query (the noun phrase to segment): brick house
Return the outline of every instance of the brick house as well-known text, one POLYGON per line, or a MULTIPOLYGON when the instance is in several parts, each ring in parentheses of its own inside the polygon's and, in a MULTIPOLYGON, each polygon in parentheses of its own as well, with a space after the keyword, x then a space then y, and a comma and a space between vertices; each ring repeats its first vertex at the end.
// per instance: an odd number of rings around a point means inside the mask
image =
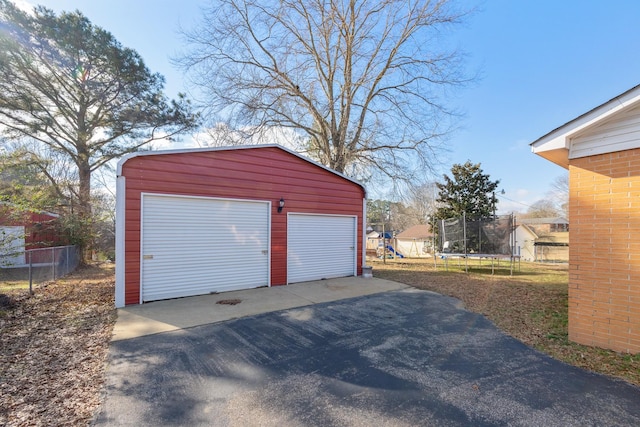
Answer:
POLYGON ((531 143, 532 152, 569 170, 569 219, 571 223, 569 265, 569 339, 578 343, 630 353, 640 353, 640 85, 624 93, 572 120, 531 143))

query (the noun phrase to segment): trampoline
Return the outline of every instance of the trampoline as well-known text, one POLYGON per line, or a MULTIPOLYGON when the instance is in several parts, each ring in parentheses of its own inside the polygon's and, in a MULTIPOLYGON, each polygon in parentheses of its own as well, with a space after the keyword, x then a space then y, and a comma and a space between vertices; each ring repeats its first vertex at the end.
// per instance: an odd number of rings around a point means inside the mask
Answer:
POLYGON ((437 259, 443 259, 446 270, 448 267, 448 260, 457 259, 460 265, 464 259, 466 273, 469 268, 468 259, 478 259, 480 265, 484 259, 491 260, 491 270, 494 275, 496 262, 499 264, 501 260, 508 260, 510 265, 510 274, 512 274, 515 262, 519 263, 520 257, 514 252, 515 244, 515 218, 513 214, 496 216, 480 219, 467 219, 465 213, 460 217, 440 220, 438 226, 439 250, 434 258, 434 262, 437 268, 437 259))

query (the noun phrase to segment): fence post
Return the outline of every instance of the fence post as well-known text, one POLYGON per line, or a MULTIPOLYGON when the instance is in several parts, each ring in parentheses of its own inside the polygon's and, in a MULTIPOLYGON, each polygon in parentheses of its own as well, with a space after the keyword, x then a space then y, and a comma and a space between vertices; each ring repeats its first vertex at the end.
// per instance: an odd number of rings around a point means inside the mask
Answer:
POLYGON ((52 271, 53 276, 51 280, 55 280, 56 278, 56 267, 55 252, 54 248, 51 248, 51 257, 52 271))
POLYGON ((27 252, 29 256, 29 266, 28 270, 29 274, 29 292, 31 296, 33 294, 32 285, 33 280, 32 273, 32 253, 31 251, 27 251, 27 252))

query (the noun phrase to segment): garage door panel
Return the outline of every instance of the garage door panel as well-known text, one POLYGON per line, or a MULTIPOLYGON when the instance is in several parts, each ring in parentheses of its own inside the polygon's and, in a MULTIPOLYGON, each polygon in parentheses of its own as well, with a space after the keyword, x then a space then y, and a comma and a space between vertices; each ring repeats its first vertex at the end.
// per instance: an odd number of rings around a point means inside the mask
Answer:
POLYGON ((262 202, 169 196, 145 195, 143 199, 142 268, 141 276, 143 301, 162 299, 257 287, 268 285, 269 257, 269 203, 262 202))
POLYGON ((0 235, 4 243, 0 249, 0 261, 6 266, 25 265, 25 226, 0 226, 0 235))
POLYGON ((288 283, 292 283, 329 278, 351 276, 355 274, 356 245, 356 218, 351 216, 290 214, 288 218, 288 283))

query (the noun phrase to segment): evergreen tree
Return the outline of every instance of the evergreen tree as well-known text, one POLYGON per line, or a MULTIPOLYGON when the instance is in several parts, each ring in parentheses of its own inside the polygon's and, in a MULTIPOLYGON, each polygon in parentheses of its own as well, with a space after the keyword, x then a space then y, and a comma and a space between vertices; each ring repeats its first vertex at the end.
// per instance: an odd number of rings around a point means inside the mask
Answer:
POLYGON ((491 181, 489 174, 484 174, 480 164, 473 164, 469 161, 463 164, 454 164, 451 170, 451 177, 444 175, 444 183, 436 183, 439 193, 436 201, 439 205, 434 216, 440 219, 459 217, 464 213, 467 219, 480 219, 490 217, 494 215, 497 203, 495 191, 500 181, 491 181))
POLYGON ((75 185, 71 187, 74 210, 83 229, 90 229, 91 205, 91 174, 111 160, 139 150, 154 140, 166 139, 194 129, 198 119, 183 96, 171 101, 163 94, 164 78, 149 71, 138 53, 121 45, 110 33, 94 25, 79 12, 57 14, 43 7, 36 7, 32 14, 23 12, 8 0, 0 0, 0 128, 7 139, 37 141, 41 146, 66 157, 76 174, 75 185))

